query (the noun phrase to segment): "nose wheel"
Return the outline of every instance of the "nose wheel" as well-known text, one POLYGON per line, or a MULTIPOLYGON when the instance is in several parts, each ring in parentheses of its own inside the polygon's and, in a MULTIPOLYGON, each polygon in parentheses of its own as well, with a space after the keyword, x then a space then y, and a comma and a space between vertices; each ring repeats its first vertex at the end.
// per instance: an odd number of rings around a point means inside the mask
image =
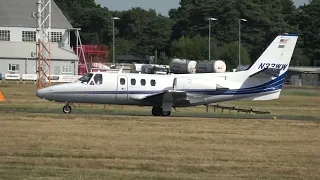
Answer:
POLYGON ((63 112, 67 114, 70 113, 71 113, 72 109, 70 105, 68 104, 66 104, 63 108, 63 112))

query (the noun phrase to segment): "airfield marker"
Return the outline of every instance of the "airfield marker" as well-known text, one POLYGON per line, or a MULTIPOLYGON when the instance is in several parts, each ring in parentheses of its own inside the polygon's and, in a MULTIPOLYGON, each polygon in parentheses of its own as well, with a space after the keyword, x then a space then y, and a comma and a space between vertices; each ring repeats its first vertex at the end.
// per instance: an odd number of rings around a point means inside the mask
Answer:
POLYGON ((0 91, 0 101, 5 101, 5 99, 2 93, 0 91))

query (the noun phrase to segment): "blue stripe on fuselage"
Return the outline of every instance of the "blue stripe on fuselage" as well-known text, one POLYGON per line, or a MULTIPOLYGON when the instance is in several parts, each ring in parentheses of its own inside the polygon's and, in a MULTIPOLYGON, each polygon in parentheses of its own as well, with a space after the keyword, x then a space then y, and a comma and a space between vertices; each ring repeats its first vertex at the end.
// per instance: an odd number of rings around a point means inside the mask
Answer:
MULTIPOLYGON (((286 73, 285 73, 280 76, 279 76, 275 79, 263 84, 257 86, 246 88, 238 89, 226 90, 224 91, 220 90, 200 89, 181 89, 181 91, 185 91, 187 93, 196 93, 208 95, 228 95, 247 94, 260 93, 278 90, 282 88, 284 79, 286 73)), ((138 90, 140 91, 79 91, 59 92, 55 92, 58 94, 111 94, 156 94, 162 92, 162 90, 152 90, 142 91, 138 90)))

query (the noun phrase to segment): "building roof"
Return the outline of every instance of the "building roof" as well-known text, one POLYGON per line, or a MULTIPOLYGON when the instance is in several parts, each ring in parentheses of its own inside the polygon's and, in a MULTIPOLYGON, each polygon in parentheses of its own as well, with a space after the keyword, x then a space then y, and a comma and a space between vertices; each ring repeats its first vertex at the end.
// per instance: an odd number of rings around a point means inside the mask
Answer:
POLYGON ((320 67, 302 67, 296 66, 298 67, 290 67, 289 66, 288 71, 290 71, 298 73, 316 73, 320 74, 320 67))
MULTIPOLYGON (((36 55, 33 57, 31 55, 32 52, 36 52, 36 43, 34 42, 10 42, 2 41, 4 42, 0 42, 0 58, 32 58, 36 58, 36 55)), ((51 59, 66 60, 77 60, 79 59, 72 49, 67 45, 64 47, 59 47, 58 43, 51 43, 51 59)))
MULTIPOLYGON (((23 27, 36 28, 36 21, 37 20, 32 17, 32 12, 36 12, 37 11, 36 2, 39 0, 0 0, 0 27, 23 27)), ((51 7, 52 12, 51 17, 51 28, 62 29, 72 28, 71 24, 69 22, 66 18, 53 0, 51 0, 51 7)), ((43 2, 47 2, 48 1, 42 0, 43 2)))

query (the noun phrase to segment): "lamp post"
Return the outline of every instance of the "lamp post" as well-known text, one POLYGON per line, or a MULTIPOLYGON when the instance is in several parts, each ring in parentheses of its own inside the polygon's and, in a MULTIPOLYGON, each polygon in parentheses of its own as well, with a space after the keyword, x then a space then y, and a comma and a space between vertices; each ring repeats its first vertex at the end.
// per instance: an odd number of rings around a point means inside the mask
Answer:
POLYGON ((110 18, 113 20, 113 63, 115 66, 115 28, 114 25, 115 27, 114 23, 115 24, 114 21, 114 20, 118 20, 121 18, 115 17, 110 18))
POLYGON ((239 19, 239 46, 238 44, 239 48, 239 58, 238 56, 239 60, 238 65, 240 68, 241 60, 241 30, 240 32, 241 21, 245 21, 245 22, 248 20, 244 19, 239 19))
POLYGON ((208 32, 209 40, 209 46, 208 44, 209 52, 209 62, 211 58, 211 21, 213 21, 217 20, 217 19, 210 17, 209 19, 208 17, 209 23, 209 34, 208 32))

